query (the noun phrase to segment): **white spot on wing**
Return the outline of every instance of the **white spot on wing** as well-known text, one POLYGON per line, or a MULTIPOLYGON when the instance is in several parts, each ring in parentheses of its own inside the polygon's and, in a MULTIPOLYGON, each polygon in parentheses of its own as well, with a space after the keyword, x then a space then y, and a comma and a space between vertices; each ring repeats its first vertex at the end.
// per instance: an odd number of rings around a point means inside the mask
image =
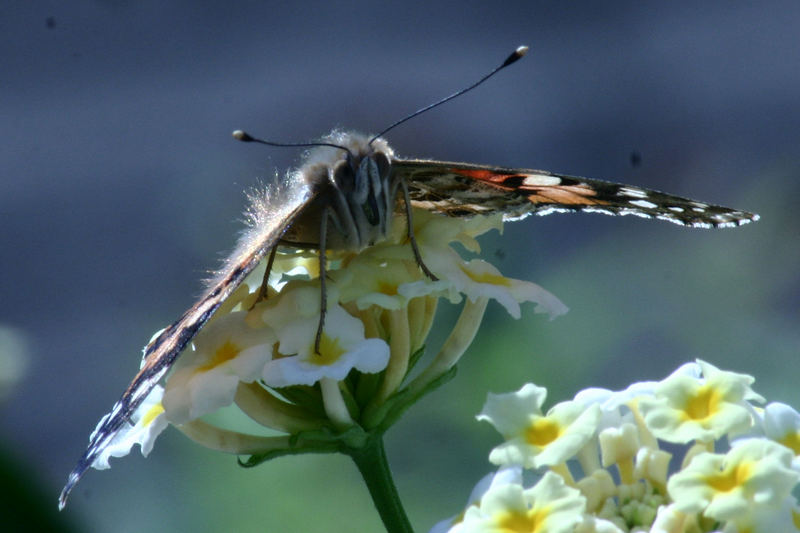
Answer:
POLYGON ((611 215, 622 214, 620 213, 616 213, 613 211, 604 208, 592 207, 585 207, 581 209, 583 212, 594 213, 598 213, 602 214, 611 215))
POLYGON ((629 187, 621 187, 618 192, 619 195, 631 197, 636 198, 647 198, 648 194, 642 190, 629 187))
POLYGON ((649 214, 641 211, 635 210, 624 210, 619 213, 622 216, 628 215, 632 215, 637 216, 643 218, 652 218, 652 215, 649 214))
POLYGON ((535 187, 538 186, 553 186, 561 184, 561 179, 554 176, 534 174, 527 174, 522 183, 523 186, 535 187))
MULTIPOLYGON (((503 216, 503 220, 506 221, 518 221, 523 219, 533 214, 532 212, 528 211, 529 212, 525 212, 518 214, 513 214, 509 215, 505 214, 503 216)), ((540 215, 543 213, 537 213, 540 215)))
POLYGON ((572 211, 564 208, 552 207, 547 208, 536 211, 537 216, 545 216, 554 213, 566 213, 572 211))
POLYGON ((629 203, 638 207, 647 208, 652 209, 657 207, 657 204, 644 200, 633 200, 629 203))

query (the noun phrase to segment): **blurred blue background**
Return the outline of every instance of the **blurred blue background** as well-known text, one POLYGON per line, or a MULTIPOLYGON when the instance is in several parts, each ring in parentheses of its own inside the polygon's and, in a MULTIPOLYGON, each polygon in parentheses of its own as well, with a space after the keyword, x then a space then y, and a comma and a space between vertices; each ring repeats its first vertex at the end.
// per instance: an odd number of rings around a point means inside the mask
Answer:
POLYGON ((66 511, 56 516, 56 496, 96 425, 137 370, 141 345, 193 302, 205 274, 233 244, 246 188, 295 162, 298 152, 236 143, 229 134, 238 127, 272 140, 310 140, 338 126, 372 132, 480 77, 521 43, 532 47, 528 57, 479 89, 390 133, 389 138, 399 155, 543 169, 627 182, 757 212, 763 221, 735 230, 692 230, 632 217, 555 215, 508 225, 502 238, 484 239, 484 253, 509 276, 536 281, 560 297, 572 311, 551 323, 528 308, 517 322, 495 304, 455 380, 418 404, 387 436, 387 451, 412 520, 419 532, 459 510, 476 480, 490 469, 487 451, 500 440, 491 427, 474 421, 488 391, 503 392, 532 381, 549 388, 551 405, 588 386, 619 388, 637 380, 661 378, 685 361, 699 356, 721 367, 755 375, 757 392, 799 407, 800 222, 800 2, 779 2, 364 2, 124 2, 16 2, 0 6, 0 266, 2 391, 0 422, 3 486, 17 492, 35 511, 16 504, 16 513, 73 531, 376 531, 382 528, 353 466, 340 456, 285 458, 249 471, 237 467, 234 458, 198 448, 173 429, 164 434, 148 460, 136 453, 103 472, 91 471, 77 488, 66 511))

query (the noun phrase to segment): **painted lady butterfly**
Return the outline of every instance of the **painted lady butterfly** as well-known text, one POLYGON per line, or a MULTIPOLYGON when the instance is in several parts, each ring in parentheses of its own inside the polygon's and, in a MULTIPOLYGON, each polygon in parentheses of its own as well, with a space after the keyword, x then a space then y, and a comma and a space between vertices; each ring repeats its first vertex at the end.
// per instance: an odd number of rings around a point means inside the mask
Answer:
MULTIPOLYGON (((385 237, 398 204, 410 217, 410 207, 420 208, 455 217, 501 213, 508 220, 516 220, 531 214, 544 215, 556 212, 582 211, 615 215, 632 215, 663 220, 692 227, 732 227, 758 220, 757 215, 632 186, 535 170, 515 169, 443 161, 398 159, 381 135, 393 127, 418 113, 396 123, 379 135, 372 138, 354 133, 334 132, 315 145, 299 168, 289 172, 283 182, 252 198, 249 212, 250 226, 204 295, 177 320, 162 331, 144 349, 143 366, 110 412, 91 436, 90 445, 71 474, 60 496, 60 508, 64 506, 69 492, 106 447, 196 334, 253 269, 278 245, 315 248, 361 250, 385 237)), ((523 56, 527 48, 521 47, 500 66, 477 83, 433 105, 438 105, 476 86, 493 74, 523 56)), ((233 132, 239 140, 261 142, 242 132, 233 132)), ((409 229, 409 236, 420 266, 424 267, 409 229)))

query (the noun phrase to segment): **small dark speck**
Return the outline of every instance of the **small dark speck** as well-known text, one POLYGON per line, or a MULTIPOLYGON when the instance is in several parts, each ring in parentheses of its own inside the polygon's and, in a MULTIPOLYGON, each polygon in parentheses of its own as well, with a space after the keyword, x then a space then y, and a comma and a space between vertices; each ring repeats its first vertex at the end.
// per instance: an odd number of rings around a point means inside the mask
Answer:
POLYGON ((506 254, 506 252, 502 249, 499 248, 494 251, 494 255, 499 259, 501 260, 505 258, 506 254))
POLYGON ((642 162, 642 157, 639 151, 635 150, 630 153, 630 163, 632 167, 636 168, 640 166, 642 162))
POLYGON ((55 17, 51 16, 47 16, 45 20, 45 24, 48 29, 52 29, 56 27, 56 21, 55 17))

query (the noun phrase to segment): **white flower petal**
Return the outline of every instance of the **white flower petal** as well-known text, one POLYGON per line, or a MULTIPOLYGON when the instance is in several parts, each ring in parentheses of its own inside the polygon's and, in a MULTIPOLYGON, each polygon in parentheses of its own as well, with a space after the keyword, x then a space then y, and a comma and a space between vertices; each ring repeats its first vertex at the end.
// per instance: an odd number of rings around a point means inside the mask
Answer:
MULTIPOLYGON (((142 455, 146 457, 152 449, 156 438, 168 425, 161 402, 164 389, 157 384, 132 415, 131 419, 134 423, 126 422, 123 427, 114 437, 108 446, 103 449, 91 466, 97 469, 110 469, 109 458, 114 457, 122 457, 129 454, 134 444, 139 444, 142 455)), ((95 431, 101 427, 108 416, 107 414, 100 422, 95 431)))

